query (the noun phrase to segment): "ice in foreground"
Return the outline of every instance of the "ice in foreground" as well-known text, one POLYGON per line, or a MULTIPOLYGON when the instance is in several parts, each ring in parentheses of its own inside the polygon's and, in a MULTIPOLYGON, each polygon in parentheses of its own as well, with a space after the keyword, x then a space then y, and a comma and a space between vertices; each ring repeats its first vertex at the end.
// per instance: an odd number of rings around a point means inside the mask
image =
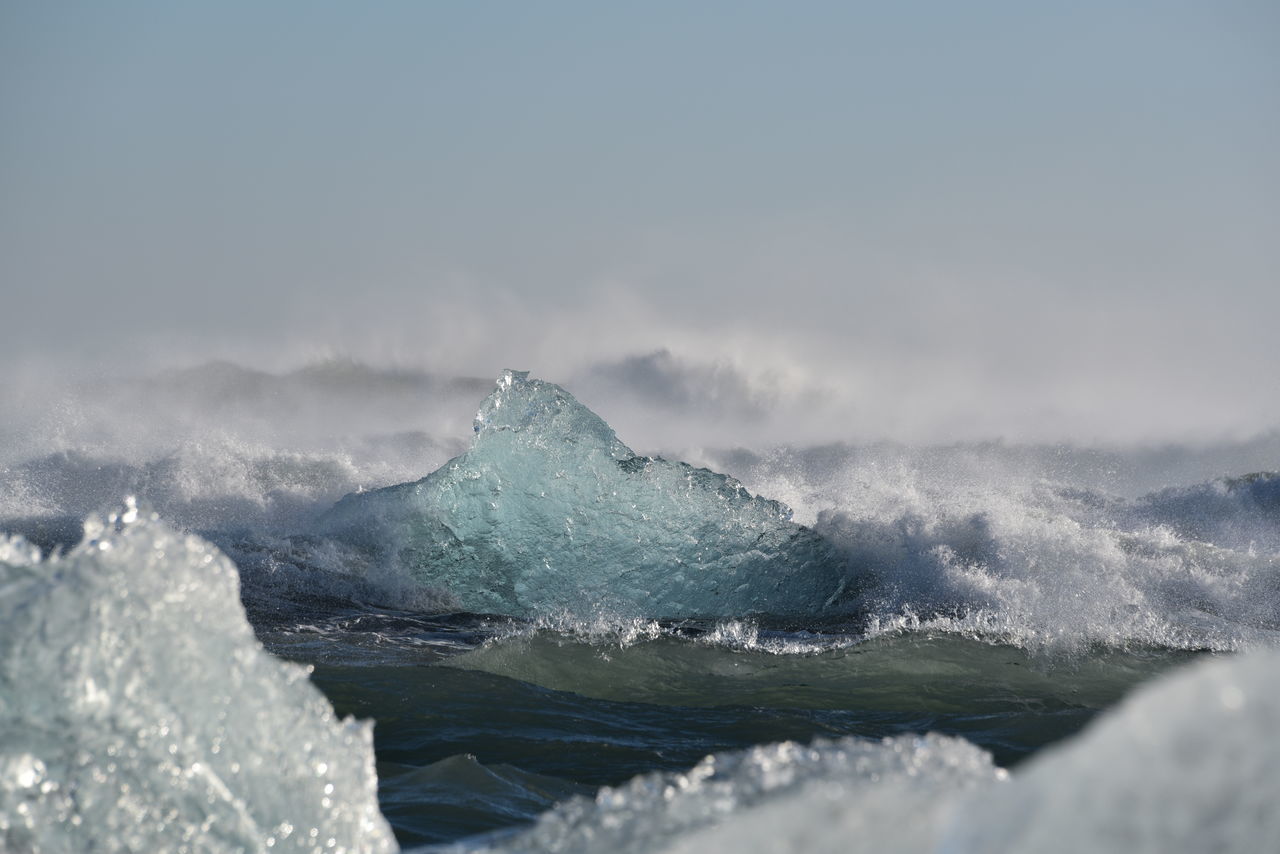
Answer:
POLYGON ((543 815, 533 827, 519 834, 477 838, 433 850, 463 854, 537 851, 576 854, 605 850, 618 854, 696 854, 708 851, 768 852, 772 854, 866 851, 966 854, 1017 854, 1021 852, 1186 853, 1280 851, 1280 776, 1280 742, 1275 737, 1275 722, 1280 719, 1280 654, 1270 651, 1201 663, 1148 686, 1094 723, 1081 736, 1042 754, 1011 774, 994 767, 988 753, 961 739, 938 735, 896 737, 877 742, 850 738, 804 746, 786 743, 713 756, 683 774, 653 773, 602 791, 593 799, 577 797, 543 815))
POLYGON ((780 503, 751 495, 732 477, 660 458, 639 456, 622 443, 607 424, 560 387, 508 370, 477 413, 472 448, 422 480, 344 497, 321 522, 321 532, 355 546, 382 567, 392 566, 452 596, 464 610, 525 616, 554 613, 634 615, 652 617, 715 617, 753 614, 802 615, 808 618, 841 608, 853 595, 846 565, 818 534, 790 521, 790 511, 780 503))
POLYGON ((391 830, 378 810, 370 726, 337 719, 302 667, 274 659, 255 639, 239 599, 237 570, 217 549, 197 537, 182 535, 131 507, 105 524, 90 519, 83 542, 67 554, 43 559, 23 541, 0 538, 0 849, 7 852, 242 851, 388 852, 396 849, 391 830))

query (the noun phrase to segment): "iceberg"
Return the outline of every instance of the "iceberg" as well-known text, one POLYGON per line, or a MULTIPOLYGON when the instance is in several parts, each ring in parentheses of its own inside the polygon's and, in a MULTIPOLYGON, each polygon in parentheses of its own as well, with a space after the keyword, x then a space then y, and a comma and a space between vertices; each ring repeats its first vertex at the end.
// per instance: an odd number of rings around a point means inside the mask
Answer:
POLYGON ((791 521, 790 509, 778 502, 752 495, 732 477, 662 458, 638 455, 619 440, 610 426, 559 386, 508 369, 478 411, 471 448, 422 480, 344 497, 319 523, 319 532, 356 548, 376 565, 446 592, 465 610, 528 617, 550 614, 637 616, 666 618, 836 614, 854 598, 854 585, 847 566, 819 534, 791 521))
POLYGON ((238 596, 238 574, 232 562, 203 539, 177 533, 132 505, 105 521, 90 519, 83 542, 65 554, 45 558, 25 540, 0 537, 0 850, 12 852, 241 851, 391 852, 397 848, 378 807, 370 725, 337 720, 325 697, 308 681, 308 669, 274 659, 256 640, 238 596))

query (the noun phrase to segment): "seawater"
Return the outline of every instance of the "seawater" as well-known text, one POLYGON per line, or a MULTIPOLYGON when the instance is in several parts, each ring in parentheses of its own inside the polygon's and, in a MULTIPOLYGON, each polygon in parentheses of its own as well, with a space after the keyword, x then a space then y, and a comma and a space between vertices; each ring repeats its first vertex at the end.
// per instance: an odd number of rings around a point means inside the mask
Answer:
MULTIPOLYGON (((341 443, 299 429, 288 444, 237 419, 246 379, 225 366, 211 373, 224 395, 224 429, 194 433, 174 395, 202 399, 199 382, 137 381, 172 418, 142 437, 111 427, 106 400, 82 393, 89 427, 39 435, 15 425, 3 471, 4 529, 18 536, 0 548, 0 836, 6 850, 387 850, 394 845, 470 851, 845 850, 853 837, 875 850, 1265 850, 1280 841, 1274 814, 1275 641, 1280 624, 1280 479, 1266 471, 1272 445, 1157 452, 980 445, 912 449, 890 444, 696 451, 692 466, 634 452, 564 389, 507 373, 484 404, 472 444, 423 431, 374 432, 356 411, 341 443)), ((406 393, 467 396, 476 388, 395 374, 374 385, 346 367, 336 375, 252 378, 253 400, 342 400, 403 407, 406 393)))

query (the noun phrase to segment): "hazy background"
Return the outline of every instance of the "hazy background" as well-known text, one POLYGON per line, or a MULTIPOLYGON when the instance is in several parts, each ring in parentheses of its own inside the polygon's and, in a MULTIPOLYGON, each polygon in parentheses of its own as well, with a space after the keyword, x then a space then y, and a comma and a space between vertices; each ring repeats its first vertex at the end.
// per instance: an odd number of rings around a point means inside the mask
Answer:
POLYGON ((955 440, 987 437, 1088 442, 1203 441, 1244 438, 1280 427, 1280 6, 1259 2, 901 3, 640 3, 30 2, 3 0, 0 14, 0 365, 10 388, 45 382, 49 367, 120 375, 161 372, 223 359, 279 374, 335 357, 411 372, 490 377, 506 366, 526 368, 612 407, 631 429, 713 430, 754 423, 753 438, 955 440))

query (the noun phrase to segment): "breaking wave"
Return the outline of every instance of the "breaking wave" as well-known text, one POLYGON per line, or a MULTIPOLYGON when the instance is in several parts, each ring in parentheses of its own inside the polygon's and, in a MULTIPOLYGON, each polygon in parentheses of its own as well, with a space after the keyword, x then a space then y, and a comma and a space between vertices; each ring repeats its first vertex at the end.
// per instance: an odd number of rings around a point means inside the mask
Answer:
MULTIPOLYGON (((383 719, 381 807, 407 845, 506 828, 443 850, 598 850, 604 839, 619 851, 838 850, 854 836, 887 850, 1268 850, 1275 847, 1275 647, 1280 636, 1280 476, 1272 472, 1278 440, 1208 453, 975 445, 923 448, 883 445, 637 453, 566 390, 511 371, 482 405, 470 450, 453 436, 456 416, 420 401, 474 401, 478 383, 332 363, 278 377, 222 365, 107 387, 65 409, 56 430, 5 423, 0 461, 0 529, 25 536, 0 540, 0 847, 10 851, 312 849, 390 851, 395 844, 377 805, 369 727, 339 720, 302 671, 262 650, 317 663, 314 679, 340 709, 383 719), (167 521, 128 507, 104 523, 92 514, 129 493, 141 493, 167 521), (1161 674, 1199 657, 1212 659, 1171 678, 1161 674)), ((680 389, 642 398, 665 412, 687 405, 708 384, 726 391, 722 415, 759 413, 769 399, 747 394, 732 376, 683 372, 680 389)), ((657 357, 599 377, 663 376, 680 367, 657 357)))
POLYGON ((1280 476, 1263 473, 1126 499, 1085 487, 1001 478, 999 487, 983 488, 980 478, 922 486, 920 473, 897 467, 842 470, 843 483, 816 484, 793 471, 784 491, 812 499, 826 488, 834 505, 817 510, 811 527, 794 524, 787 506, 752 495, 732 477, 631 452, 602 420, 559 387, 508 372, 480 409, 473 448, 424 480, 345 498, 322 521, 319 532, 355 546, 369 561, 438 588, 466 609, 542 618, 568 615, 571 621, 753 617, 821 630, 832 625, 865 635, 921 629, 965 634, 1028 648, 1079 650, 1094 644, 1225 651, 1275 641, 1280 623, 1280 551, 1276 550, 1280 476))

